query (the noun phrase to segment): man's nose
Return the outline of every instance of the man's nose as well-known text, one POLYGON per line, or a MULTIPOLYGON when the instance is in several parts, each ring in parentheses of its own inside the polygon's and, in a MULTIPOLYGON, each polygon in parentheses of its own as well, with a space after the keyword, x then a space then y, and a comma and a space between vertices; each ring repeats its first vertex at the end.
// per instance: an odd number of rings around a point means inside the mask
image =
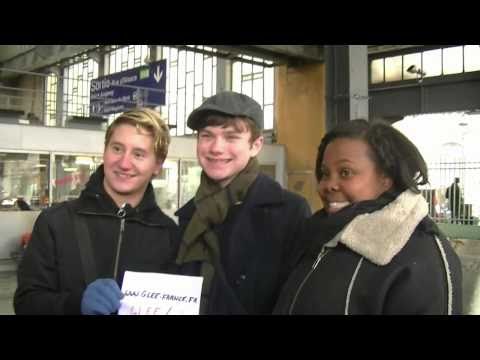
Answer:
POLYGON ((223 138, 219 137, 216 137, 212 142, 210 149, 213 152, 219 153, 223 152, 224 147, 225 145, 225 141, 223 138))
POLYGON ((129 154, 125 152, 126 153, 123 153, 119 161, 119 166, 124 169, 132 167, 131 166, 131 159, 129 154))

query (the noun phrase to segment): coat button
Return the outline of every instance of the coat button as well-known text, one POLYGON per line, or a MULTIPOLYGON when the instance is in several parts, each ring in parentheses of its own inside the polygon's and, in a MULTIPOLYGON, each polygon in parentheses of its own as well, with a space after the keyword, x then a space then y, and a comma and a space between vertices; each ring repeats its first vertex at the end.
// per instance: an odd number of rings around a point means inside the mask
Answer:
POLYGON ((238 286, 242 283, 241 282, 245 280, 246 279, 246 275, 242 274, 241 274, 237 280, 235 280, 235 285, 238 286))

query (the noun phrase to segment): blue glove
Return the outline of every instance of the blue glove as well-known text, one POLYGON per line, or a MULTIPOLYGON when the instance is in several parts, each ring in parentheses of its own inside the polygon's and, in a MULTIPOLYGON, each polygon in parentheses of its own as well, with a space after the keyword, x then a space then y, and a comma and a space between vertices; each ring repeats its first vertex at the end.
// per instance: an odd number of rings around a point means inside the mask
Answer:
POLYGON ((81 312, 85 315, 108 315, 117 311, 120 306, 120 299, 124 297, 116 281, 112 279, 98 279, 88 285, 83 294, 81 305, 81 312))

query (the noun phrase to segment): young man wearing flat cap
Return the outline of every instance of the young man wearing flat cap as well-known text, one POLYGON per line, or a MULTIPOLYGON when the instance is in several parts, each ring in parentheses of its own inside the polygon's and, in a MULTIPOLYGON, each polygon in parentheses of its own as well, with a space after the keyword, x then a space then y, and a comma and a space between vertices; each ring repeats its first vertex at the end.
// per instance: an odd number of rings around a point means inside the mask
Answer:
POLYGON ((259 104, 248 96, 233 92, 223 92, 209 98, 189 115, 187 125, 197 132, 197 158, 202 168, 201 183, 194 198, 177 211, 182 237, 177 259, 181 274, 204 277, 200 314, 271 314, 280 290, 304 245, 300 236, 305 220, 312 213, 304 198, 283 189, 277 182, 260 173, 259 164, 256 157, 263 147, 263 112, 259 104))

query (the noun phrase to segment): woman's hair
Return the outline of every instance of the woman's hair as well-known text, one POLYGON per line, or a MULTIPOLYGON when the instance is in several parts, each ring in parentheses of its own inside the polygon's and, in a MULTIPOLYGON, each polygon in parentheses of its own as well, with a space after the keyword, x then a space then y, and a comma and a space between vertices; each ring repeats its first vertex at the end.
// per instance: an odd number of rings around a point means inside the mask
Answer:
POLYGON ((416 193, 420 192, 418 186, 423 185, 428 183, 428 172, 426 163, 422 156, 414 144, 398 130, 391 126, 391 124, 380 121, 369 122, 363 119, 358 119, 341 123, 324 136, 319 146, 316 164, 316 173, 317 181, 320 181, 321 175, 321 168, 326 147, 330 143, 336 139, 343 138, 364 140, 369 146, 372 159, 379 170, 392 179, 394 190, 402 192, 407 189, 409 189, 416 193))
POLYGON ((131 125, 137 128, 137 130, 141 128, 149 133, 153 137, 154 151, 157 158, 164 160, 168 153, 168 149, 170 142, 170 135, 168 126, 159 113, 148 108, 135 108, 120 115, 111 123, 106 132, 105 139, 105 146, 107 146, 114 131, 119 125, 126 124, 131 125))
POLYGON ((199 130, 200 130, 208 126, 223 126, 221 127, 233 126, 237 132, 243 132, 244 128, 243 128, 242 124, 249 130, 251 134, 250 143, 253 143, 256 139, 262 135, 262 130, 258 128, 255 122, 251 119, 247 117, 243 117, 239 116, 235 117, 212 111, 205 115, 201 121, 199 126, 199 130))

